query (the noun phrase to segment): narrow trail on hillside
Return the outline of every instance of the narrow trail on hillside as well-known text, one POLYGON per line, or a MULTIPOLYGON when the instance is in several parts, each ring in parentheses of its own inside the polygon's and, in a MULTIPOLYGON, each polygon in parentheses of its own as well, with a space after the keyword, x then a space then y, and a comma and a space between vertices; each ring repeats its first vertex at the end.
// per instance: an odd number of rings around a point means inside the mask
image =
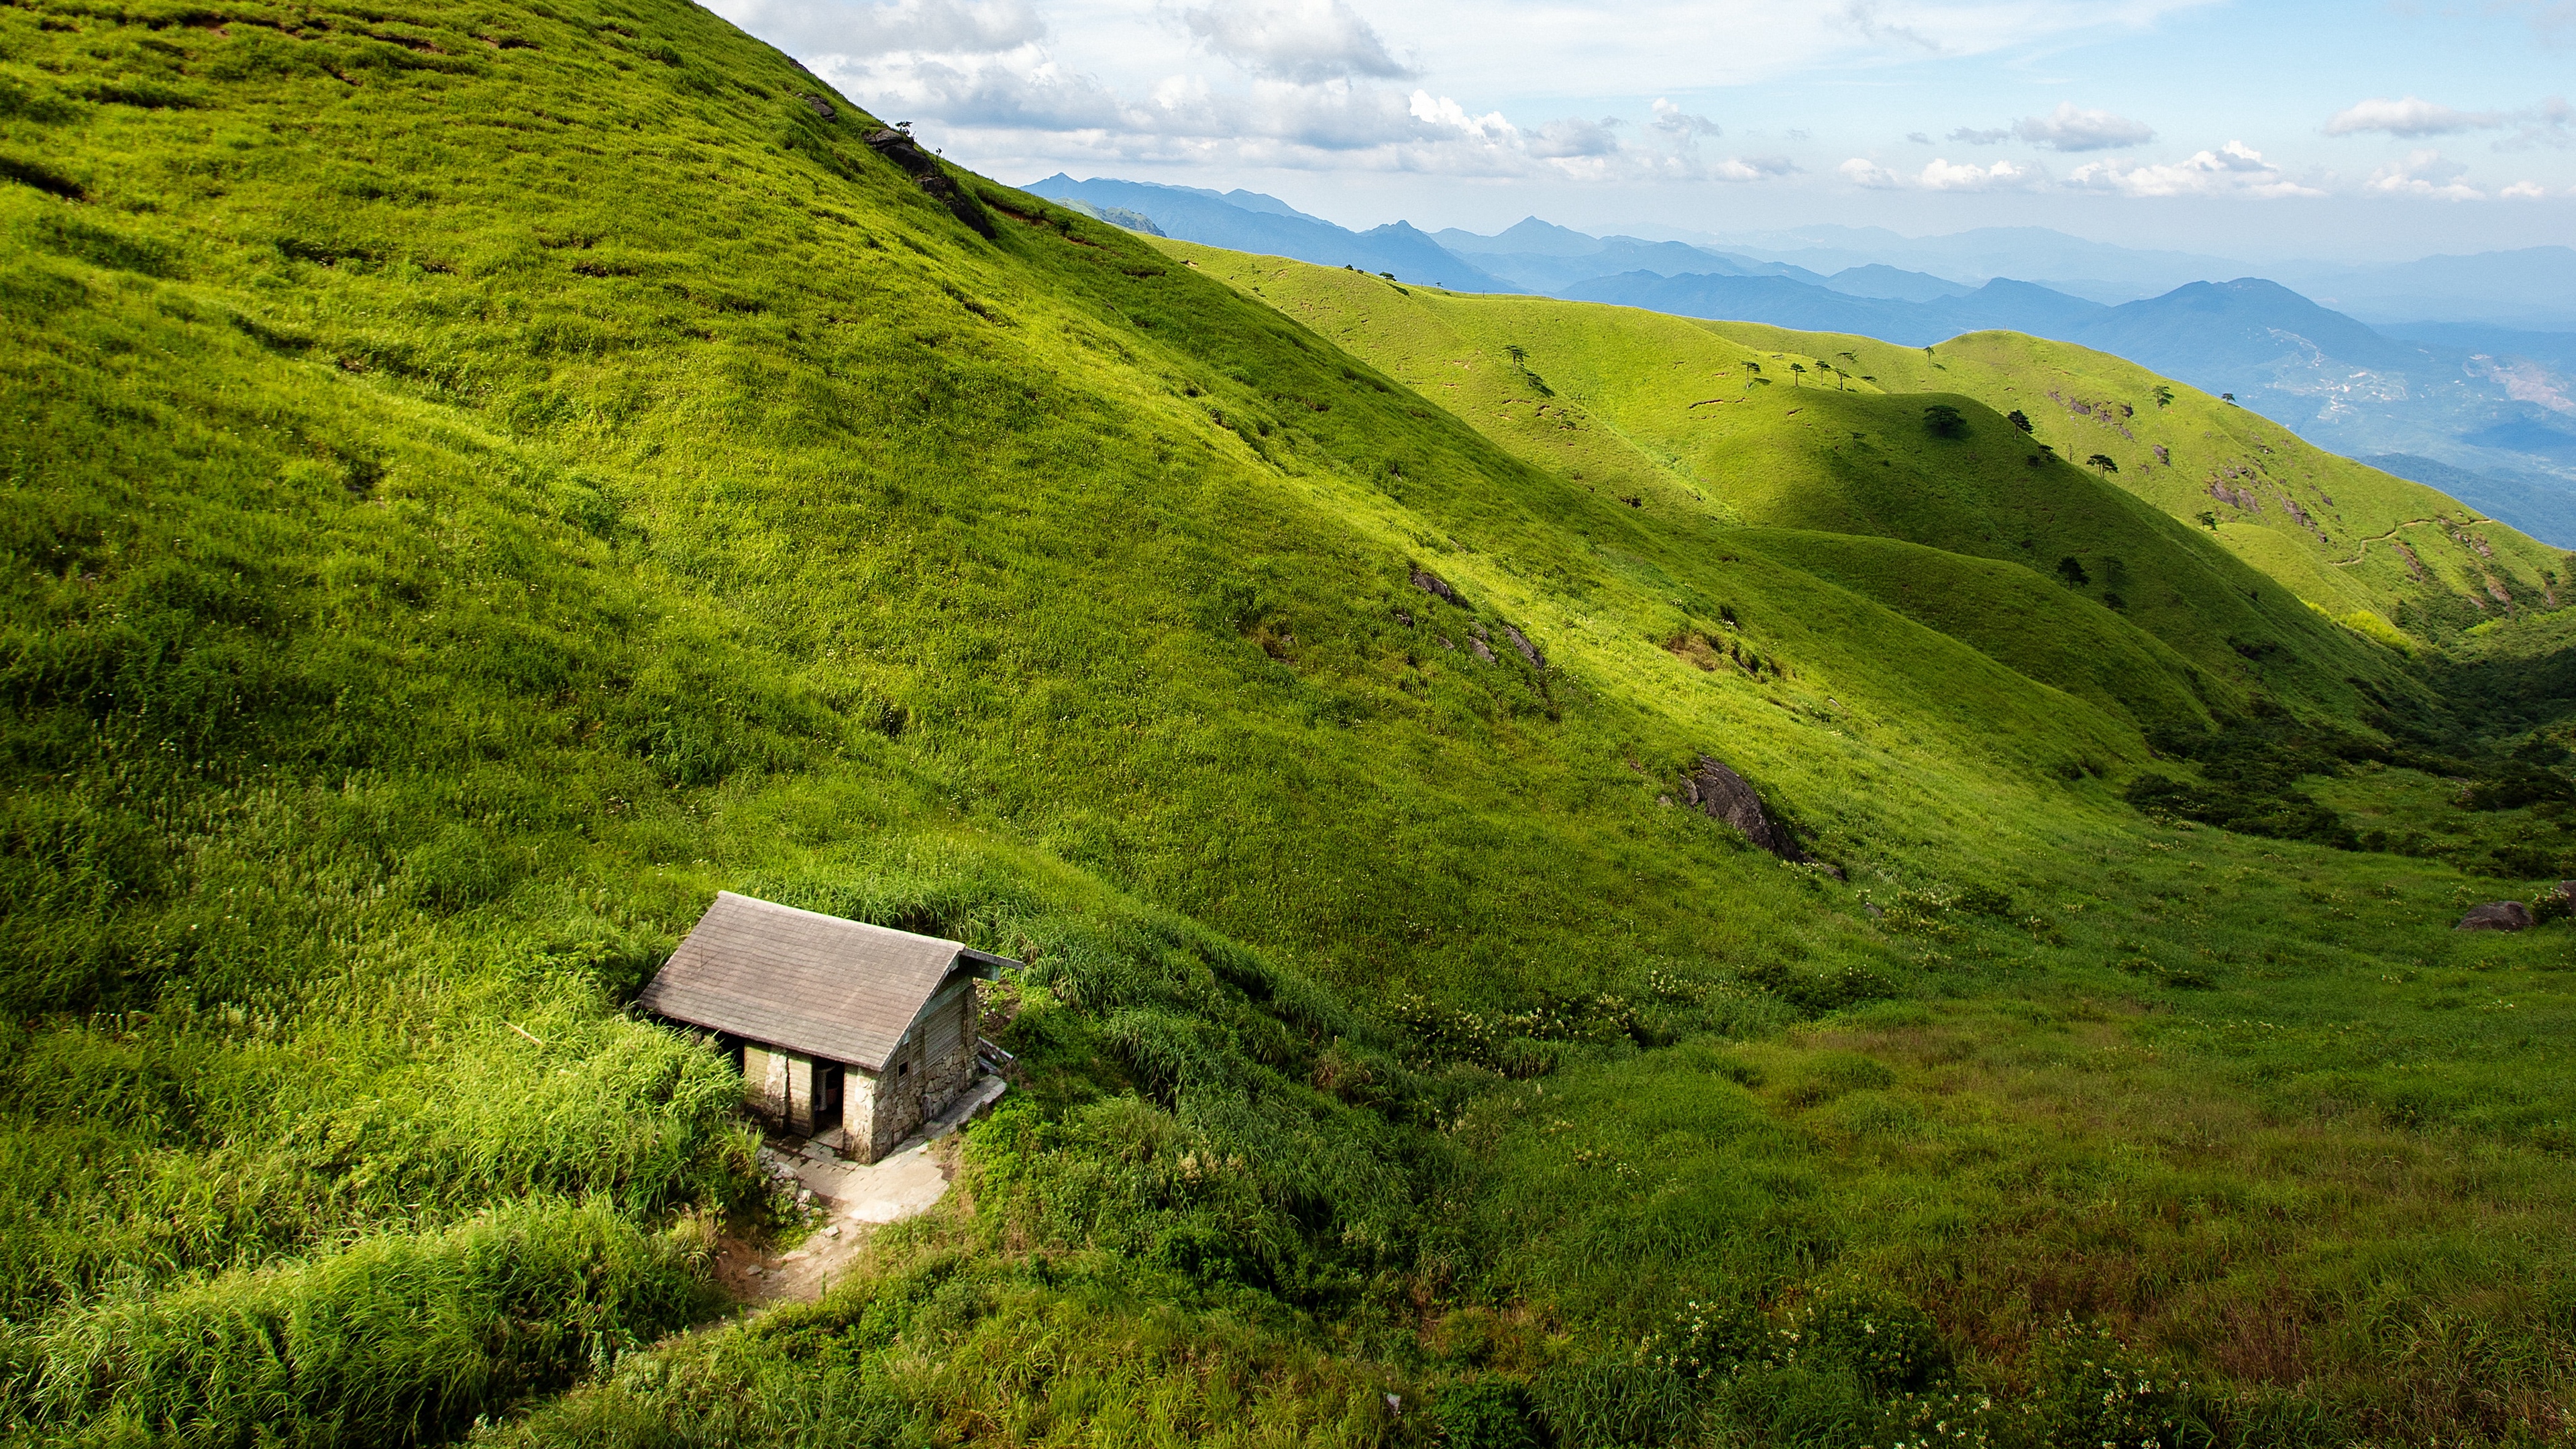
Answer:
POLYGON ((958 1130, 990 1107, 1008 1088, 1002 1077, 987 1075, 887 1156, 872 1164, 848 1162, 818 1143, 794 1141, 762 1149, 763 1167, 797 1183, 798 1197, 821 1208, 826 1220, 800 1244, 785 1253, 766 1253, 739 1241, 729 1243, 716 1255, 717 1282, 752 1315, 783 1303, 818 1300, 861 1255, 877 1228, 927 1213, 944 1199, 957 1170, 958 1130))
MULTIPOLYGON (((2389 540, 2404 529, 2435 523, 2444 523, 2449 521, 2437 517, 2412 520, 2395 526, 2381 534, 2360 540, 2356 543, 2357 553, 2348 560, 2330 561, 2335 567, 2346 567, 2363 561, 2366 557, 2367 546, 2371 543, 2389 540)), ((2481 517, 2473 517, 2458 525, 2463 527, 2493 524, 2494 520, 2481 517)))

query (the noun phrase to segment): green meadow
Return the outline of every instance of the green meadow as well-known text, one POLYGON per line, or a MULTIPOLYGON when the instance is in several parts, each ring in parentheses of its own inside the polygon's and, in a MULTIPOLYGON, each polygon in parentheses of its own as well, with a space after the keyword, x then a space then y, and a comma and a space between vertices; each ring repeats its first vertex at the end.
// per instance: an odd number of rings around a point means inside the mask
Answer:
POLYGON ((2107 357, 1996 334, 1920 349, 1524 299, 1471 298, 1142 238, 938 163, 931 191, 869 143, 874 118, 705 11, 644 0, 345 7, 41 0, 0 8, 0 455, 0 1435, 22 1444, 2561 1444, 2576 1393, 2576 958, 2564 919, 2516 935, 2452 931, 2460 912, 2573 877, 2568 555, 2107 357), (1028 962, 985 1003, 1017 1088, 964 1142, 957 1190, 818 1301, 744 1316, 713 1280, 720 1245, 792 1243, 726 1062, 627 1005, 719 888, 955 938, 1028 962), (1789 865, 1681 801, 1703 755, 1741 771, 1816 859, 1789 865))

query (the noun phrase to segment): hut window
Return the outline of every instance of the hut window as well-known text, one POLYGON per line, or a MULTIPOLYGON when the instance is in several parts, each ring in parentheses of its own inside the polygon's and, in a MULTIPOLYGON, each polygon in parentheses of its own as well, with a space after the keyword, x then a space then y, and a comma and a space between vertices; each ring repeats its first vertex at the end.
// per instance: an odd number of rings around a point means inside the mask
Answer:
POLYGON ((908 1075, 910 1067, 910 1062, 904 1062, 899 1065, 898 1076, 908 1075))

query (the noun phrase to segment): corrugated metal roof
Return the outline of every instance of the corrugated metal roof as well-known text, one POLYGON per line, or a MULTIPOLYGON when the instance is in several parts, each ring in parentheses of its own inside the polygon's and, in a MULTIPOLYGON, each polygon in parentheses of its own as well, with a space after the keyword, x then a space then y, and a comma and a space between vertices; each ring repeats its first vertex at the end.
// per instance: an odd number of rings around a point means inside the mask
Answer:
POLYGON ((722 891, 713 905, 639 997, 639 1005, 662 1017, 865 1069, 879 1071, 923 1007, 954 971, 987 976, 998 959, 950 941, 811 912, 722 891))

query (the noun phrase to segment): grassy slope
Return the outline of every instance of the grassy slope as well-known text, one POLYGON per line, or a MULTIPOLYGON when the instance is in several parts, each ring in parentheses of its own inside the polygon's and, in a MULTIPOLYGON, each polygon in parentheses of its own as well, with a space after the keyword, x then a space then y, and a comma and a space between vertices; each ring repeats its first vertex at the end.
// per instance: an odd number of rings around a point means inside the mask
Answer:
POLYGON ((2268 420, 2104 354, 2013 334, 1979 332, 1940 345, 1932 359, 1906 349, 1886 349, 1871 359, 1902 385, 1954 387, 2003 412, 2020 407, 2035 424, 2035 436, 2071 459, 2102 453, 2118 462, 2120 483, 2176 517, 2202 523, 2233 551, 2338 617, 2366 608, 2420 637, 2444 637, 2508 611, 2555 607, 2570 578, 2569 557, 2431 489, 2307 445, 2268 420), (2171 401, 2155 403, 2157 386, 2167 386, 2171 401), (2235 494, 2233 502, 2213 495, 2214 484, 2235 494))
MULTIPOLYGON (((719 885, 962 935, 1040 964, 1016 1023, 1038 1105, 978 1140, 977 1215, 890 1242, 885 1270, 815 1316, 705 1341, 557 1411, 612 1438, 783 1436, 846 1369, 851 1417, 1284 1438, 1402 1436, 1377 1398, 1503 1366, 1578 1407, 1585 1356, 1696 1293, 1787 1311, 1838 1273, 1924 1300, 1972 1374, 2010 1385, 2055 1304, 2088 1308, 2255 1391, 2369 1397, 2376 1349, 2345 1341, 2307 1366, 2238 1362, 2227 1315, 2270 1294, 2255 1265, 2361 1242, 2414 1271, 2427 1300, 2514 1324, 2558 1250, 2507 1236, 2470 1257, 2424 1216, 2475 1157, 2514 1165, 2468 1198, 2502 1221, 2566 1191, 2539 1133, 2568 1110, 2536 1081, 2499 1117, 2399 1073, 2477 1083, 2482 1040, 2431 1028, 2364 1061, 2332 1024, 2393 956, 2511 971, 2538 1042, 2564 1039, 2548 940, 2459 944, 2440 929, 2460 885, 2435 865, 2376 865, 2367 940, 2328 903, 2360 888, 2353 858, 2147 830, 2084 777, 2144 758, 2137 725, 2255 684, 2178 605, 2138 603, 2154 634, 1969 559, 1952 576, 2060 622, 2011 644, 1903 596, 1923 560, 1882 538, 1820 558, 1815 534, 1731 531, 1667 459, 1629 491, 1527 462, 1553 422, 1487 436, 1142 241, 996 189, 999 235, 982 241, 855 140, 866 118, 703 12, 646 5, 494 12, 420 4, 386 12, 0 10, 5 188, 9 398, 6 949, 0 1380, 14 1431, 89 1433, 198 1415, 319 1439, 437 1438, 704 1310, 695 1270, 711 1211, 760 1221, 720 1064, 615 1009, 719 885), (2162 1183, 2181 1152, 2243 1158, 2190 1293, 2051 1297, 2047 1245, 2082 1222, 2098 1182, 2162 1183), (1860 1090, 1961 1103, 1900 1153, 1821 1116, 1849 1087, 1743 1099, 1657 1044, 1716 1031, 1754 1038, 1779 1083, 1911 1031, 1932 1065, 1860 1090), (1658 802, 1702 749, 1760 781, 1891 915, 1658 802), (2086 1108, 2096 1048, 2163 1052, 2211 1103, 2208 1140, 2165 1146, 2111 1127, 2053 1146, 2037 1124, 2086 1108), (2257 1131, 2306 1099, 2241 1072, 2225 1021, 2260 1012, 2318 1040, 2305 1072, 2342 1072, 2312 1167, 2265 1158, 2257 1131), (2028 1184, 2010 1230, 1973 1240, 1884 1211, 1897 1169, 1956 1179, 1955 1157, 2028 1184), (1675 1113, 1654 1166, 1568 1195, 1632 1118, 1643 1072, 1675 1113), (1572 1114, 1509 1128, 1500 1069, 1563 1081, 1572 1114), (1740 1220, 1673 1170, 1695 1161, 1756 1195, 1740 1220), (2398 1133, 2423 1176, 2343 1183, 2398 1133), (1968 883, 2007 891, 2023 925, 1944 907, 1968 883), (1776 1026, 1889 994, 1922 999, 1787 1037, 1776 1026), (2204 906, 2174 847, 2240 885, 2204 906), (2274 958, 2339 1004, 2300 1004, 2272 986, 2274 958), (1407 585, 1417 563, 1460 586, 1464 612, 1407 585), (1481 1350, 1456 1342, 1477 1303, 1507 1310, 1481 1350), (1934 1291, 1975 1241, 1976 1301, 1934 1291), (1637 1214, 1677 1212, 1706 1231, 1630 1234, 1637 1214), (2221 995, 2174 985, 2208 950, 2221 995), (575 1303, 516 1257, 595 1285, 575 1303), (1506 645, 1508 622, 1546 649, 1544 672, 1506 645)), ((1878 413, 1891 477, 1836 466, 1782 414, 1702 462, 1767 482, 1775 524, 1865 522, 1955 547, 2110 552, 2220 615, 2230 562, 2092 479, 1951 471, 1878 413)), ((2338 710, 2377 664, 2345 635, 2249 608, 2220 622, 2282 645, 2261 682, 2338 710)), ((2140 1206, 2105 1261, 2154 1264, 2200 1240, 2140 1206)))
MULTIPOLYGON (((2568 559, 2433 491, 2310 447, 2249 413, 2098 353, 2006 333, 1977 334, 1931 349, 1530 299, 1461 298, 1273 259, 1232 257, 1218 271, 1418 386, 1523 455, 1611 493, 1738 521, 1895 537, 2052 569, 2062 556, 2085 561, 2095 594, 2120 593, 2133 619, 2208 665, 2207 638, 2277 639, 2321 660, 2339 653, 2293 621, 2261 634, 2232 602, 2218 605, 2173 551, 2209 558, 2165 530, 2148 542, 2106 519, 2074 468, 2026 466, 2030 448, 1988 415, 1965 440, 1936 444, 1911 425, 1923 406, 1957 393, 2000 414, 2020 409, 2060 460, 2109 456, 2119 471, 2102 476, 2189 525, 2318 609, 2383 638, 2391 621, 2421 637, 2449 637, 2499 611, 2555 607, 2568 559), (2118 572, 2154 581, 2123 589, 2118 572)), ((2321 689, 2322 681, 2267 677, 2267 686, 2295 694, 2321 689)))
MULTIPOLYGON (((1969 436, 1937 439, 1923 428, 1923 409, 1947 394, 1894 395, 1865 382, 1809 386, 1829 355, 1858 375, 1875 367, 1837 356, 1824 339, 1802 338, 1814 354, 1734 340, 1711 323, 1525 298, 1468 298, 1394 286, 1361 274, 1209 252, 1214 269, 1414 385, 1525 458, 1611 498, 1636 498, 1638 511, 1675 538, 1712 538, 1732 524, 1890 537, 1958 553, 2016 562, 2051 576, 2063 558, 2082 561, 2096 599, 2115 595, 2133 623, 2190 661, 2212 701, 2240 706, 2248 688, 2269 689, 2302 706, 2350 716, 2370 707, 2351 681, 2402 691, 2393 659, 2276 593, 2265 609, 2266 576, 2120 488, 2060 462, 2032 466, 2020 436, 1998 416, 1951 395, 1971 416, 1969 436)), ((1199 257, 1184 243, 1159 243, 1176 255, 1199 257)))
POLYGON ((12 1313, 289 1253, 354 1232, 436 1228, 500 1194, 617 1190, 640 1218, 716 1192, 735 1146, 677 1044, 597 1019, 721 883, 989 934, 1088 872, 1350 979, 1394 977, 1468 999, 1597 989, 1661 962, 1698 974, 1812 914, 1810 895, 1712 825, 1653 807, 1697 749, 1720 747, 1757 778, 1891 777, 1851 817, 1805 810, 1816 832, 1900 859, 1919 844, 1868 825, 1873 810, 2034 821, 2068 762, 2134 751, 2134 741, 1928 634, 1893 671, 1850 642, 1906 626, 1863 600, 1753 561, 1719 579, 1649 548, 1611 574, 1566 546, 1568 508, 1617 539, 1628 521, 1516 469, 1470 434, 1110 230, 1030 209, 987 245, 854 142, 864 117, 822 123, 790 66, 705 21, 635 15, 298 19, 250 8, 220 27, 12 10, 12 145, 77 200, 10 186, 12 392, 29 446, 13 455, 12 612, 11 1002, 16 1011, 148 1009, 37 1032, 13 1056, 12 1313), (1719 589, 1788 677, 1706 679, 1643 638, 1719 589), (1554 675, 1465 654, 1470 621, 1402 583, 1418 556, 1556 654, 1554 675), (286 1131, 355 1081, 374 1089, 344 1131, 286 1131), (565 1053, 609 1074, 597 1088, 558 1082, 565 1053), (661 1145, 630 1169, 621 1139, 640 1130, 661 1145), (695 194, 705 209, 675 213, 635 197, 695 194))
POLYGON ((2119 614, 2015 565, 1887 539, 1765 528, 1738 535, 1745 546, 1873 598, 1942 633, 1971 644, 2009 668, 2134 719, 2143 729, 2207 727, 2210 707, 2192 688, 2198 674, 2191 663, 2164 641, 2126 623, 2119 614))

